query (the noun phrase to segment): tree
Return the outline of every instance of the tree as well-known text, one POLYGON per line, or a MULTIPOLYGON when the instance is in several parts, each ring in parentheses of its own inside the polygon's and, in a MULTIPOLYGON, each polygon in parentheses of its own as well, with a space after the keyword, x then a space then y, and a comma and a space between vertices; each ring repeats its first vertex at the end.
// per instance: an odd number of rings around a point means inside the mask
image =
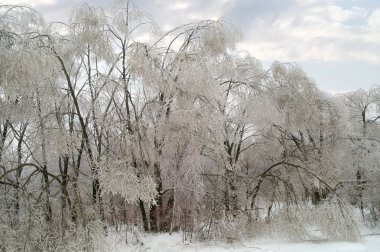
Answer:
POLYGON ((378 221, 379 212, 379 204, 376 195, 378 188, 376 180, 379 175, 377 171, 379 164, 378 156, 379 142, 379 126, 378 122, 380 118, 379 114, 380 98, 379 87, 373 87, 368 91, 360 90, 350 93, 342 95, 343 102, 348 107, 348 119, 350 122, 350 129, 348 136, 350 147, 351 164, 348 164, 355 173, 356 181, 355 192, 351 201, 360 208, 363 219, 365 219, 364 208, 369 208, 371 221, 375 223, 378 221))
POLYGON ((291 228, 299 231, 296 236, 302 237, 308 225, 320 227, 326 238, 360 240, 351 218, 348 200, 360 207, 363 215, 368 207, 374 220, 378 221, 379 201, 375 196, 379 188, 375 182, 378 175, 379 88, 347 94, 340 100, 323 94, 316 85, 297 65, 276 62, 266 71, 259 61, 245 52, 236 52, 234 46, 240 36, 237 28, 225 20, 208 20, 181 26, 162 34, 152 19, 129 1, 121 1, 112 12, 84 4, 75 8, 68 24, 59 23, 45 24, 40 14, 32 9, 20 6, 1 6, 0 11, 0 59, 0 92, 0 189, 2 201, 0 207, 1 250, 93 250, 104 241, 106 231, 114 225, 118 231, 121 224, 141 226, 146 232, 172 232, 177 229, 183 229, 186 235, 195 231, 198 238, 221 237, 231 239, 240 235, 271 228, 274 233, 291 228), (139 40, 139 34, 150 32, 150 40, 139 40))

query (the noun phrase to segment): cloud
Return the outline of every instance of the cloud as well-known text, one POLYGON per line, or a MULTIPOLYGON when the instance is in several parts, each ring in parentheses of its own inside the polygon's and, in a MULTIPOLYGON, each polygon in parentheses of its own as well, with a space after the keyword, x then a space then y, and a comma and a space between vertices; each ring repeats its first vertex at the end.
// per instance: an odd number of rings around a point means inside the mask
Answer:
POLYGON ((136 2, 137 6, 151 14, 151 15, 161 27, 174 27, 191 22, 195 22, 206 19, 216 19, 222 17, 223 9, 227 1, 225 0, 211 0, 207 1, 195 0, 183 0, 179 1, 167 0, 157 0, 153 1, 149 0, 141 0, 136 2))
POLYGON ((376 9, 372 12, 367 21, 370 28, 371 27, 376 29, 380 29, 380 8, 379 8, 377 9, 376 9))
POLYGON ((263 15, 256 17, 243 33, 249 36, 240 44, 240 48, 244 48, 249 50, 251 54, 263 60, 304 61, 310 60, 331 61, 337 61, 356 60, 378 64, 380 63, 380 36, 379 29, 374 29, 374 27, 380 28, 380 11, 374 10, 368 18, 367 24, 363 26, 347 25, 346 22, 355 18, 366 18, 362 9, 355 7, 346 9, 334 4, 330 1, 318 1, 310 0, 308 1, 300 1, 273 15, 263 15))
POLYGON ((27 5, 33 7, 44 5, 54 5, 56 2, 56 0, 3 0, 2 3, 2 4, 7 5, 27 5))
MULTIPOLYGON (((163 29, 167 30, 186 23, 199 21, 203 19, 216 19, 224 17, 240 26, 244 37, 238 48, 247 50, 254 56, 262 60, 269 61, 277 60, 297 62, 302 61, 317 60, 325 62, 342 62, 348 60, 357 60, 373 64, 380 64, 380 6, 374 7, 374 1, 366 0, 357 1, 335 0, 218 0, 180 0, 176 1, 170 0, 134 0, 137 6, 150 14, 163 29)), ((29 0, 37 9, 41 11, 48 20, 68 20, 69 10, 83 0, 29 0)), ((106 7, 112 7, 111 1, 105 0, 87 0, 90 5, 106 7)), ((12 2, 17 0, 5 0, 12 2)))
POLYGON ((186 2, 178 2, 170 5, 170 9, 175 10, 179 10, 186 9, 188 8, 190 4, 186 2))
POLYGON ((282 0, 251 1, 247 0, 233 0, 235 1, 230 1, 225 4, 223 16, 239 24, 243 29, 247 28, 256 21, 261 18, 266 18, 272 20, 280 13, 285 11, 295 4, 295 0, 284 1, 282 0))

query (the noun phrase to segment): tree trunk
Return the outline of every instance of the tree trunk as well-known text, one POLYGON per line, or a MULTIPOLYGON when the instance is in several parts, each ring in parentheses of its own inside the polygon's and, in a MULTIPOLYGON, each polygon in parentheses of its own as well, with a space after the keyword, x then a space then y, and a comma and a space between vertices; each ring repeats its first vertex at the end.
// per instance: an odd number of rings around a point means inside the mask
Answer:
POLYGON ((362 173, 360 169, 361 168, 359 168, 356 173, 357 185, 358 194, 357 197, 359 202, 359 206, 361 213, 363 220, 364 218, 364 211, 363 194, 363 188, 362 173))
POLYGON ((159 232, 160 230, 160 223, 162 207, 162 184, 160 168, 158 163, 154 163, 154 171, 155 177, 157 184, 157 195, 155 199, 156 203, 155 205, 152 205, 150 212, 150 231, 153 232, 159 232))
POLYGON ((145 209, 144 204, 142 200, 139 200, 139 207, 141 212, 143 224, 144 231, 147 232, 149 231, 149 228, 148 221, 145 209))

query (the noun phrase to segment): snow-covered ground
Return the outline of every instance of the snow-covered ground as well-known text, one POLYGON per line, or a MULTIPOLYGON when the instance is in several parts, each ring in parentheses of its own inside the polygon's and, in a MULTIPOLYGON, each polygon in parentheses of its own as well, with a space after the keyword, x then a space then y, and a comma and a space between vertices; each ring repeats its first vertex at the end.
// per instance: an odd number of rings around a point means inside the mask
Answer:
POLYGON ((373 231, 364 233, 364 241, 361 243, 339 242, 314 242, 310 241, 300 242, 286 242, 279 240, 243 240, 232 243, 214 242, 183 242, 181 233, 176 233, 172 235, 166 234, 142 234, 139 238, 143 244, 125 244, 124 239, 116 236, 110 236, 112 246, 110 247, 110 251, 120 252, 135 251, 142 251, 163 252, 178 251, 182 252, 191 251, 207 252, 230 251, 244 252, 246 251, 287 252, 359 252, 380 252, 380 233, 373 231))

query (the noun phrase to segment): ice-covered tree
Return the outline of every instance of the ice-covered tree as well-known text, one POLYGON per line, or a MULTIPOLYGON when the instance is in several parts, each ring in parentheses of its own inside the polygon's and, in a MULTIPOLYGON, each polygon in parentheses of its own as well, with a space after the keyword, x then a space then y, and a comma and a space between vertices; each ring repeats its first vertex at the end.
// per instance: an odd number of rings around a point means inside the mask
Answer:
POLYGON ((349 183, 346 188, 351 188, 350 194, 352 198, 352 202, 360 208, 363 219, 365 218, 374 223, 378 222, 379 214, 379 198, 376 196, 379 189, 378 181, 379 173, 379 123, 380 93, 378 87, 374 87, 367 91, 361 89, 341 96, 345 105, 348 110, 348 118, 350 127, 347 133, 348 143, 350 147, 350 151, 347 156, 347 166, 352 168, 349 172, 350 176, 345 179, 352 181, 354 177, 357 183, 349 183), (369 209, 370 212, 367 219, 365 216, 365 209, 369 209))

